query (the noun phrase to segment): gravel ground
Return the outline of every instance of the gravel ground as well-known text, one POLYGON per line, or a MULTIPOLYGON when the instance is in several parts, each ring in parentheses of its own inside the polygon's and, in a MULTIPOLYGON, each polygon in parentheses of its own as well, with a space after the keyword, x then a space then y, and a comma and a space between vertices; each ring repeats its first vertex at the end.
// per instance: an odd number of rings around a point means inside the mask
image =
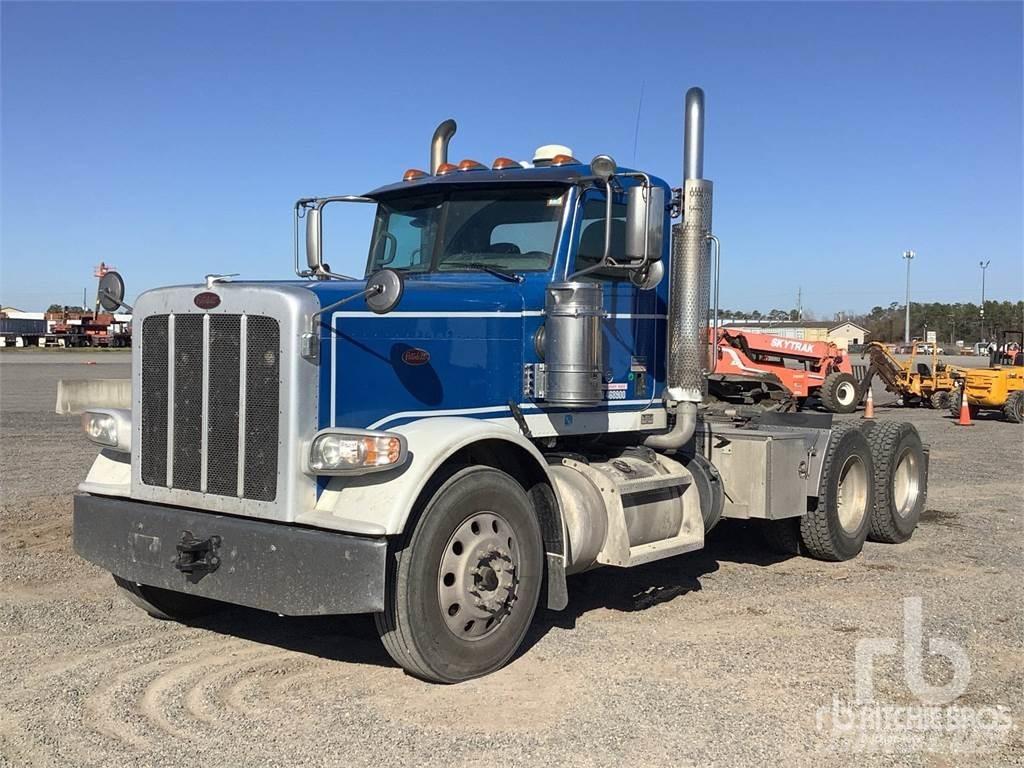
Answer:
MULTIPOLYGON (((95 453, 78 431, 77 419, 52 414, 57 378, 128 377, 127 353, 0 352, 0 475, 3 485, 0 548, 0 765, 80 766, 287 765, 536 765, 761 765, 993 765, 1024 764, 1024 743, 1019 732, 1024 684, 1021 598, 1022 428, 984 417, 968 430, 935 410, 886 407, 892 397, 876 391, 879 416, 913 421, 931 447, 931 481, 925 518, 910 543, 894 546, 868 543, 858 559, 837 564, 767 555, 752 529, 736 522, 719 525, 704 551, 630 570, 601 570, 571 578, 568 610, 539 613, 524 653, 499 674, 456 686, 434 686, 407 677, 389 661, 365 617, 293 619, 236 608, 193 626, 151 620, 119 595, 107 574, 75 557, 69 543, 71 495, 95 453), (862 638, 900 638, 905 597, 923 599, 925 641, 941 637, 964 647, 970 662, 969 684, 955 705, 977 712, 1007 706, 1015 725, 1013 732, 972 730, 974 754, 952 753, 952 736, 931 732, 925 749, 904 749, 892 754, 864 753, 830 730, 832 701, 854 698, 854 647, 862 638)), ((875 664, 874 689, 877 704, 916 705, 897 654, 875 664)), ((923 673, 935 685, 951 678, 951 667, 929 655, 923 673)))

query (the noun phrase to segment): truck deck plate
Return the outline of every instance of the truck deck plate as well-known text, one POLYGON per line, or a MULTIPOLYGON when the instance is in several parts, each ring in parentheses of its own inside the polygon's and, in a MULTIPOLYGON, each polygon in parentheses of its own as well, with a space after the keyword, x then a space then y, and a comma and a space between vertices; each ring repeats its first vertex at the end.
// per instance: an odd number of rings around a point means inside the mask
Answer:
POLYGON ((121 577, 143 584, 289 615, 309 615, 375 612, 383 610, 387 541, 383 538, 371 538, 209 513, 190 509, 84 494, 74 496, 73 541, 77 554, 121 577), (187 573, 175 566, 179 561, 178 546, 185 532, 193 539, 219 538, 218 554, 221 561, 215 570, 187 573))

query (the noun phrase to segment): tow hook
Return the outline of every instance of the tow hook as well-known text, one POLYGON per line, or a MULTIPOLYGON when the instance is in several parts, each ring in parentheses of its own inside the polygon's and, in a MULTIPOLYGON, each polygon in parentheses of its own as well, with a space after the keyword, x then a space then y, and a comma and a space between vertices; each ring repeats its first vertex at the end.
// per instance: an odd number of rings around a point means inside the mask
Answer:
POLYGON ((198 539, 189 531, 183 531, 176 547, 177 555, 174 565, 180 571, 187 574, 204 574, 213 572, 218 568, 221 562, 218 552, 222 538, 218 535, 213 535, 205 539, 198 539))

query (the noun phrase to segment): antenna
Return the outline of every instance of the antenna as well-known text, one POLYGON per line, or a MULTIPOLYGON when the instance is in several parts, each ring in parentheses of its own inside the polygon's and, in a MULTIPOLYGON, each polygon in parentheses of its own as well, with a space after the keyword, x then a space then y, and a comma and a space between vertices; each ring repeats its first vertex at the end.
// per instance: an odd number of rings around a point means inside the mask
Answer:
POLYGON ((641 81, 641 86, 637 109, 634 137, 633 156, 633 165, 636 166, 637 160, 638 142, 638 138, 641 116, 642 104, 644 92, 645 81, 641 81))

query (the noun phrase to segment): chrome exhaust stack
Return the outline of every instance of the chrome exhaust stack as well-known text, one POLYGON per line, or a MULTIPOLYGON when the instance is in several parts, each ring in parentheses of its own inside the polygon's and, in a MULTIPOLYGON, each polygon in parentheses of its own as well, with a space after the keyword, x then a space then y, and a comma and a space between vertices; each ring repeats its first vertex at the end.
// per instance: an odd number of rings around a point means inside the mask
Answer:
POLYGON ((683 222, 673 226, 668 317, 667 381, 663 398, 669 411, 675 413, 675 424, 668 433, 647 437, 645 444, 655 449, 676 450, 690 440, 696 427, 697 406, 707 393, 708 335, 708 315, 710 300, 710 244, 712 217, 712 182, 703 178, 704 92, 695 86, 687 91, 684 106, 684 126, 682 211, 683 222))
POLYGON ((431 141, 430 156, 430 175, 436 175, 438 168, 447 162, 448 158, 448 146, 451 139, 457 131, 457 125, 454 119, 447 119, 436 128, 431 141))

